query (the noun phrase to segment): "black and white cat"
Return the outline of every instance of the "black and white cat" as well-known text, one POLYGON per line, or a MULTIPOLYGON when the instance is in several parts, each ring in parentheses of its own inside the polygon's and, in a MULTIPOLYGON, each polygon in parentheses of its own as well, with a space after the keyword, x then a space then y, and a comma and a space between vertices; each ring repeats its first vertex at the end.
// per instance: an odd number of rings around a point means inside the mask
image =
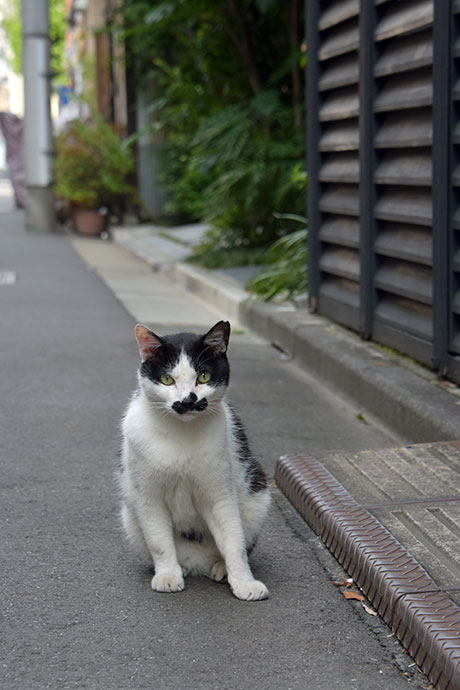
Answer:
POLYGON ((265 474, 257 461, 251 454, 241 422, 225 399, 229 378, 229 364, 226 355, 231 325, 221 320, 204 335, 184 333, 159 337, 142 325, 136 325, 136 336, 142 361, 138 373, 139 388, 132 398, 122 424, 123 446, 120 482, 122 493, 122 522, 130 542, 154 562, 155 573, 150 586, 157 592, 177 592, 184 589, 184 576, 189 574, 210 576, 215 582, 227 579, 235 597, 245 600, 260 600, 268 597, 268 590, 263 583, 254 579, 248 563, 248 554, 254 545, 269 507, 270 497, 265 474))

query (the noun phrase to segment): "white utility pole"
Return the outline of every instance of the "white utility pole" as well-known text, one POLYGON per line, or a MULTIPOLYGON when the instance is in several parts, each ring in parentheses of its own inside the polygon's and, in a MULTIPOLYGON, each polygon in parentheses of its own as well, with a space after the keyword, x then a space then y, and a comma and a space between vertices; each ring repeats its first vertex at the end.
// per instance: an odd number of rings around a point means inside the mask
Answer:
POLYGON ((48 0, 22 0, 22 27, 23 49, 22 54, 24 85, 24 150, 26 197, 26 225, 28 229, 48 232, 56 230, 56 225, 51 184, 53 180, 52 170, 53 162, 53 144, 50 108, 50 48, 49 25, 49 7, 48 0))

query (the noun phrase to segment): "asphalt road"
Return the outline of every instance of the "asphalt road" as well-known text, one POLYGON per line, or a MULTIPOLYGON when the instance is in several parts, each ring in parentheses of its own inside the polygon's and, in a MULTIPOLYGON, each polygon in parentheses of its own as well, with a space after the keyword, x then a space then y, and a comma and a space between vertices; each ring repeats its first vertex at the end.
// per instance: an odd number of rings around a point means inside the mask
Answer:
MULTIPOLYGON (((0 215, 0 268, 17 271, 17 283, 0 287, 0 322, 1 568, 2 572, 1 687, 5 690, 30 690, 80 688, 108 690, 175 689, 264 690, 268 688, 323 690, 399 690, 427 687, 384 625, 364 611, 359 602, 346 601, 331 579, 341 570, 319 541, 274 488, 275 501, 265 531, 252 556, 253 573, 267 583, 272 597, 266 602, 248 603, 235 600, 227 587, 201 579, 188 580, 185 592, 173 595, 154 594, 149 588, 150 570, 128 551, 117 522, 117 494, 114 479, 119 441, 118 421, 134 385, 138 356, 133 336, 133 319, 99 277, 80 258, 65 237, 25 235, 20 214, 0 215)), ((231 397, 245 421, 254 447, 270 473, 279 454, 289 451, 392 446, 395 441, 375 426, 361 423, 354 409, 323 388, 267 344, 247 334, 235 335, 231 347, 232 376, 231 397)), ((165 323, 156 325, 161 333, 168 329, 165 323)))

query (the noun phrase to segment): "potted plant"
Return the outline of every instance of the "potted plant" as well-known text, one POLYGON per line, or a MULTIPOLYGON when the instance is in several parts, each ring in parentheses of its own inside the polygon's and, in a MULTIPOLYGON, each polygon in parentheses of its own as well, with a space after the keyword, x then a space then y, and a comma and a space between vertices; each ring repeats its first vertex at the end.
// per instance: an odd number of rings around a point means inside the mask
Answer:
POLYGON ((55 194, 70 203, 73 224, 78 233, 97 235, 106 227, 108 213, 125 198, 132 195, 135 189, 129 184, 129 177, 134 167, 134 160, 129 148, 112 128, 96 112, 87 121, 73 120, 68 123, 64 131, 56 137, 56 156, 54 168, 55 184, 55 194))

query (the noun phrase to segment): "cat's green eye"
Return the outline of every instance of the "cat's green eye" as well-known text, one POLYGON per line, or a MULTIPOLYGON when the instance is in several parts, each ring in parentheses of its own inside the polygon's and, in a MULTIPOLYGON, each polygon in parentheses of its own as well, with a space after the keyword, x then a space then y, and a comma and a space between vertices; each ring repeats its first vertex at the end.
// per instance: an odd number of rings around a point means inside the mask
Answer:
POLYGON ((211 378, 211 374, 208 372, 202 372, 198 375, 197 379, 198 383, 204 384, 209 382, 211 378))
POLYGON ((169 374, 162 374, 160 378, 161 383, 167 386, 173 385, 175 381, 174 380, 169 374))

